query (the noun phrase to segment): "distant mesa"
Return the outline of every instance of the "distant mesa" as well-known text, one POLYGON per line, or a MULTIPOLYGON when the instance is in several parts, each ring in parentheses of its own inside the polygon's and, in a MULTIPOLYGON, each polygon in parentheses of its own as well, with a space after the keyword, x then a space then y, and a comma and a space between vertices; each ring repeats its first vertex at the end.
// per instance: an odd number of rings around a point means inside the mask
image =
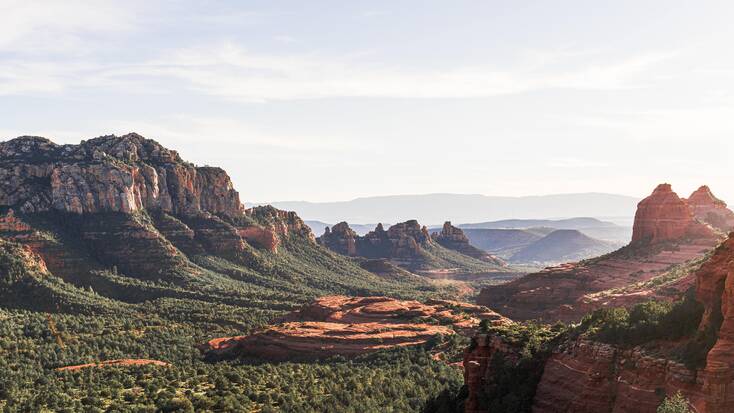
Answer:
MULTIPOLYGON (((683 271, 675 272, 676 266, 693 265, 724 238, 725 234, 714 229, 709 220, 711 215, 696 217, 688 203, 673 192, 670 184, 662 184, 657 187, 650 196, 640 202, 635 218, 632 242, 624 248, 598 258, 548 268, 540 272, 526 275, 503 285, 485 287, 478 297, 477 302, 515 320, 540 319, 551 322, 558 320, 577 321, 588 312, 600 307, 618 305, 625 306, 651 299, 671 300, 691 286, 695 281, 683 271)), ((717 217, 729 215, 719 206, 714 208, 717 217)))
POLYGON ((388 348, 423 344, 436 337, 459 333, 471 335, 481 320, 487 320, 492 325, 501 325, 509 323, 507 319, 483 307, 454 301, 432 300, 425 303, 399 300, 386 297, 363 297, 330 296, 321 298, 286 316, 281 323, 248 336, 226 337, 211 340, 200 347, 206 357, 213 360, 236 357, 253 357, 274 360, 285 360, 323 358, 336 355, 353 356, 388 348))

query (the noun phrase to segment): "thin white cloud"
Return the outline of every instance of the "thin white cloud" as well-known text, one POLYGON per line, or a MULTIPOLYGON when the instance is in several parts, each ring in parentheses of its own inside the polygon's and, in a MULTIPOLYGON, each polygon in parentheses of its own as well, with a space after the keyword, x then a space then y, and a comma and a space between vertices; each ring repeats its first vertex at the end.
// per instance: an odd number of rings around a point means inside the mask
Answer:
POLYGON ((589 159, 569 158, 560 158, 558 159, 554 159, 548 162, 548 166, 556 168, 595 168, 606 167, 610 165, 605 162, 594 161, 589 159))
POLYGON ((188 89, 201 94, 246 101, 256 101, 353 97, 414 98, 459 98, 497 96, 551 88, 594 90, 614 90, 646 86, 650 73, 657 65, 674 55, 669 53, 655 53, 627 58, 610 64, 588 64, 574 65, 563 70, 544 71, 542 67, 530 70, 520 67, 501 69, 485 64, 431 70, 390 67, 362 59, 307 55, 278 56, 251 53, 233 43, 225 43, 218 46, 179 49, 165 54, 158 59, 124 64, 76 63, 70 66, 44 61, 9 61, 0 72, 0 94, 17 94, 47 91, 52 93, 76 87, 115 89, 126 93, 154 91, 161 88, 161 79, 172 82, 171 87, 188 89))
POLYGON ((135 26, 135 15, 139 4, 135 2, 121 2, 109 0, 95 1, 93 5, 86 1, 78 0, 57 1, 53 0, 1 0, 0 5, 0 52, 9 52, 30 55, 48 54, 57 55, 62 53, 83 52, 94 35, 134 30, 135 26))

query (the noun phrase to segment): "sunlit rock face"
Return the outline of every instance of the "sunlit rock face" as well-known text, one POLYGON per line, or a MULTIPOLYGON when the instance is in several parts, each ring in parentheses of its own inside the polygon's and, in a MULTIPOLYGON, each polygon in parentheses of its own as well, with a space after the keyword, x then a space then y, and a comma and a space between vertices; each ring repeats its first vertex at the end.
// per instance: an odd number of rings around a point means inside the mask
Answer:
POLYGON ((320 298, 283 318, 282 322, 247 336, 224 337, 211 340, 199 347, 206 357, 214 359, 237 357, 253 357, 275 360, 309 359, 329 357, 334 355, 353 356, 388 348, 418 345, 438 336, 460 333, 471 336, 482 319, 493 325, 507 324, 509 320, 483 307, 460 302, 443 300, 430 300, 424 303, 410 300, 398 300, 387 297, 367 297, 327 296, 320 298))
POLYGON ((199 167, 183 160, 176 151, 168 149, 152 140, 133 133, 122 136, 105 136, 88 140, 75 145, 59 145, 40 137, 23 137, 0 143, 0 229, 5 237, 29 246, 45 260, 55 273, 70 279, 96 271, 113 268, 131 276, 151 279, 166 278, 175 272, 198 273, 187 257, 202 254, 216 255, 250 265, 257 249, 277 253, 279 247, 288 237, 297 236, 314 242, 313 234, 296 214, 266 206, 245 210, 228 174, 218 167, 199 167), (74 240, 78 250, 64 246, 43 235, 43 228, 35 227, 41 220, 44 225, 52 225, 74 240))
POLYGON ((725 202, 716 197, 708 186, 704 185, 692 193, 686 201, 693 214, 699 221, 707 223, 715 228, 726 232, 734 230, 734 212, 730 210, 725 202))
POLYGON ((638 243, 643 242, 656 243, 679 240, 686 237, 706 237, 711 236, 711 229, 696 220, 686 201, 682 199, 674 192, 669 184, 660 184, 650 196, 641 201, 638 205, 633 228, 632 243, 638 243))
POLYGON ((73 213, 118 212, 129 213, 144 209, 157 209, 176 214, 190 214, 204 211, 232 215, 242 214, 243 207, 228 175, 220 168, 195 166, 182 160, 176 151, 167 149, 156 142, 136 134, 120 136, 107 136, 88 140, 76 145, 57 145, 47 139, 38 137, 23 137, 0 143, 0 205, 17 206, 21 212, 39 212, 53 210, 73 213))

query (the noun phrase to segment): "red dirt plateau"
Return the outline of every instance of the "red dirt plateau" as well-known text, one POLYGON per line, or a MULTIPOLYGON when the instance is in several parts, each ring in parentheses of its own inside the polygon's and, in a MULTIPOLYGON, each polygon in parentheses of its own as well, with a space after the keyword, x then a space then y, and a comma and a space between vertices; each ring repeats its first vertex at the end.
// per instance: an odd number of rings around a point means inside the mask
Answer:
POLYGON ((243 356, 279 360, 319 358, 336 355, 351 356, 393 347, 418 345, 438 336, 459 333, 471 334, 480 321, 486 319, 492 324, 502 324, 510 321, 483 307, 452 301, 434 300, 423 303, 415 301, 403 301, 385 297, 363 297, 329 296, 319 299, 284 318, 284 322, 248 336, 228 337, 213 339, 199 348, 210 358, 214 359, 243 356))

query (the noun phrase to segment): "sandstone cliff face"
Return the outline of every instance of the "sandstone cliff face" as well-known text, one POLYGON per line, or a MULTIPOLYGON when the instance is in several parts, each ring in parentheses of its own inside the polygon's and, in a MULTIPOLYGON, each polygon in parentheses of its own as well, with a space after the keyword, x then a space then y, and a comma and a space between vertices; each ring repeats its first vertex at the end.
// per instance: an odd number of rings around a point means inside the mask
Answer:
POLYGON ((727 241, 717 248, 716 252, 710 260, 701 267, 696 276, 697 298, 703 304, 705 309, 700 328, 702 330, 709 328, 718 329, 718 338, 715 344, 708 354, 706 360, 704 389, 710 397, 707 400, 706 411, 710 413, 720 413, 734 411, 734 232, 727 241))
POLYGON ((461 253, 468 256, 497 265, 507 265, 503 260, 473 246, 469 242, 469 240, 461 229, 453 226, 451 222, 447 221, 440 232, 432 234, 432 239, 436 242, 444 247, 461 253))
POLYGON ((654 280, 662 276, 674 265, 682 265, 701 258, 719 242, 723 239, 707 225, 696 221, 686 203, 677 196, 666 183, 657 187, 651 196, 640 202, 635 221, 635 234, 630 245, 618 251, 596 259, 550 267, 540 272, 527 275, 506 284, 487 287, 480 292, 477 302, 516 320, 540 319, 544 321, 577 321, 587 313, 599 307, 613 305, 630 305, 653 298, 673 300, 693 282, 693 277, 687 277, 665 285, 666 288, 651 288, 648 284, 654 285, 654 280))
POLYGON ((126 275, 155 280, 175 276, 178 268, 190 274, 198 273, 186 256, 212 254, 250 265, 253 261, 253 247, 275 253, 283 242, 293 235, 314 241, 311 231, 296 214, 267 207, 244 209, 228 175, 220 168, 195 166, 182 160, 177 153, 137 134, 107 136, 84 141, 77 145, 58 145, 41 137, 23 137, 0 143, 0 211, 0 235, 29 246, 53 267, 53 272, 67 279, 92 276, 92 272, 116 267, 126 275), (65 244, 49 239, 37 224, 54 227, 69 236, 65 244), (85 247, 77 246, 79 240, 85 247))
POLYGON ((726 232, 734 230, 734 213, 728 208, 726 203, 715 196, 712 192, 709 187, 704 185, 692 193, 686 201, 695 218, 702 222, 705 222, 718 229, 726 232))
POLYGON ((341 222, 333 226, 332 228, 326 227, 325 232, 319 239, 319 242, 326 247, 340 254, 350 256, 357 256, 356 240, 358 236, 348 225, 346 222, 341 222))
POLYGON ((688 237, 708 237, 712 235, 712 231, 704 225, 696 221, 692 212, 685 200, 678 197, 669 184, 660 184, 651 195, 640 202, 635 217, 633 229, 632 243, 638 243, 642 242, 657 243, 669 241, 676 241, 688 237))
POLYGON ((45 138, 23 137, 0 143, 0 205, 14 206, 24 213, 54 210, 79 214, 101 212, 117 212, 130 213, 144 209, 158 209, 176 214, 189 214, 203 211, 233 215, 242 214, 243 208, 227 174, 219 168, 199 167, 183 162, 175 151, 168 150, 155 142, 135 134, 120 137, 112 136, 96 138, 77 145, 57 145, 45 138))
POLYGON ((351 256, 359 256, 369 258, 396 259, 411 259, 420 257, 422 247, 430 244, 432 241, 425 227, 421 227, 415 219, 394 225, 385 231, 382 224, 378 224, 375 230, 362 237, 358 236, 345 222, 334 225, 330 230, 327 226, 324 234, 318 239, 321 244, 341 254, 351 256))

